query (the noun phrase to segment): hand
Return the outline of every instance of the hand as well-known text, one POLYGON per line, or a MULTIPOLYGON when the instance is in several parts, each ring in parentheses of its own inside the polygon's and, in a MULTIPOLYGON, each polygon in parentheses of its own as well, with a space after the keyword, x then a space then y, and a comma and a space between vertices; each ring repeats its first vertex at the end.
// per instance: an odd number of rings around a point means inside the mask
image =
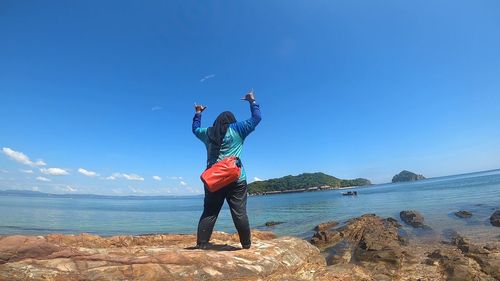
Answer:
POLYGON ((200 113, 204 111, 207 107, 208 106, 198 105, 195 103, 194 106, 196 113, 200 113))
POLYGON ((240 99, 248 101, 251 103, 254 101, 255 101, 255 99, 253 89, 251 90, 242 98, 240 99))

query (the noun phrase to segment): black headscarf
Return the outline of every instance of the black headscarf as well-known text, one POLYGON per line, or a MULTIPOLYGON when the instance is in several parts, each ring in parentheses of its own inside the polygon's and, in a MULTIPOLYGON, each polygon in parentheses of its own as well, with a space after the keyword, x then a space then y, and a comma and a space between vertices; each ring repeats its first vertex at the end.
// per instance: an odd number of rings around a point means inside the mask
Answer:
POLYGON ((216 119, 213 124, 213 126, 208 128, 208 136, 209 140, 208 153, 208 166, 213 165, 217 160, 224 137, 230 124, 236 122, 234 115, 230 111, 225 111, 220 114, 216 119))

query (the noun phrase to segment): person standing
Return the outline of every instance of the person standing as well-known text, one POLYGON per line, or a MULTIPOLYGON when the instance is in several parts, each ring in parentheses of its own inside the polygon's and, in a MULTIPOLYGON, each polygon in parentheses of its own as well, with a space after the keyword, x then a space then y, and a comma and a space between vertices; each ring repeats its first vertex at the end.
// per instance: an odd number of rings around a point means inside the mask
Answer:
MULTIPOLYGON (((207 128, 201 127, 201 122, 202 112, 208 107, 201 105, 195 105, 195 113, 192 125, 192 131, 198 139, 204 143, 207 150, 207 169, 219 161, 227 157, 232 156, 240 157, 242 150, 245 138, 254 130, 261 120, 261 116, 260 107, 255 100, 253 91, 249 91, 242 99, 248 101, 250 105, 251 117, 244 121, 237 122, 233 114, 228 111, 222 112, 216 119, 211 127, 207 128)), ((210 192, 205 185, 204 209, 199 221, 197 233, 197 243, 196 248, 201 249, 207 249, 211 235, 219 213, 225 200, 228 203, 233 221, 239 235, 241 245, 245 249, 249 249, 251 245, 251 236, 249 223, 246 209, 247 197, 247 189, 246 174, 242 165, 241 168, 241 175, 237 181, 226 186, 216 192, 210 192)))

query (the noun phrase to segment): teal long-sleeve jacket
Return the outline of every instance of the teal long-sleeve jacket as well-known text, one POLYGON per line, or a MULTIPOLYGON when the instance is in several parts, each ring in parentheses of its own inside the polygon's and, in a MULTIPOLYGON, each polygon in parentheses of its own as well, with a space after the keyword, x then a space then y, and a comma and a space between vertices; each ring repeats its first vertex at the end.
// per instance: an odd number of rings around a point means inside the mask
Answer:
MULTIPOLYGON (((196 113, 193 119, 192 130, 196 137, 204 143, 207 149, 207 165, 210 163, 217 162, 229 156, 235 156, 239 158, 242 152, 244 140, 251 132, 253 132, 261 120, 261 115, 260 106, 255 102, 250 103, 251 117, 245 121, 241 121, 230 124, 223 140, 219 154, 216 161, 210 161, 214 159, 208 159, 208 148, 209 140, 207 132, 208 128, 201 127, 201 113, 196 113)), ((246 181, 246 172, 242 165, 241 171, 241 175, 238 182, 246 181)))

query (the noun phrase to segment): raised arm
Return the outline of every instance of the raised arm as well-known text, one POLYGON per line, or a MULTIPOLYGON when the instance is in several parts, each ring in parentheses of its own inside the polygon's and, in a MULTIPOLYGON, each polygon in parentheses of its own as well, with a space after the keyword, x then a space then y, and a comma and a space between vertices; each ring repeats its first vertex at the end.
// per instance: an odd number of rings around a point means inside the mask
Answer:
POLYGON ((245 96, 244 100, 249 101, 251 113, 251 118, 244 121, 237 122, 233 124, 233 128, 238 132, 242 139, 245 139, 256 127, 260 123, 261 119, 261 113, 259 104, 256 102, 252 91, 245 96))
POLYGON ((207 132, 207 128, 201 128, 201 116, 203 111, 207 107, 200 105, 196 105, 195 103, 195 108, 196 112, 193 118, 192 127, 192 131, 198 139, 199 139, 203 142, 206 143, 208 139, 207 132))

